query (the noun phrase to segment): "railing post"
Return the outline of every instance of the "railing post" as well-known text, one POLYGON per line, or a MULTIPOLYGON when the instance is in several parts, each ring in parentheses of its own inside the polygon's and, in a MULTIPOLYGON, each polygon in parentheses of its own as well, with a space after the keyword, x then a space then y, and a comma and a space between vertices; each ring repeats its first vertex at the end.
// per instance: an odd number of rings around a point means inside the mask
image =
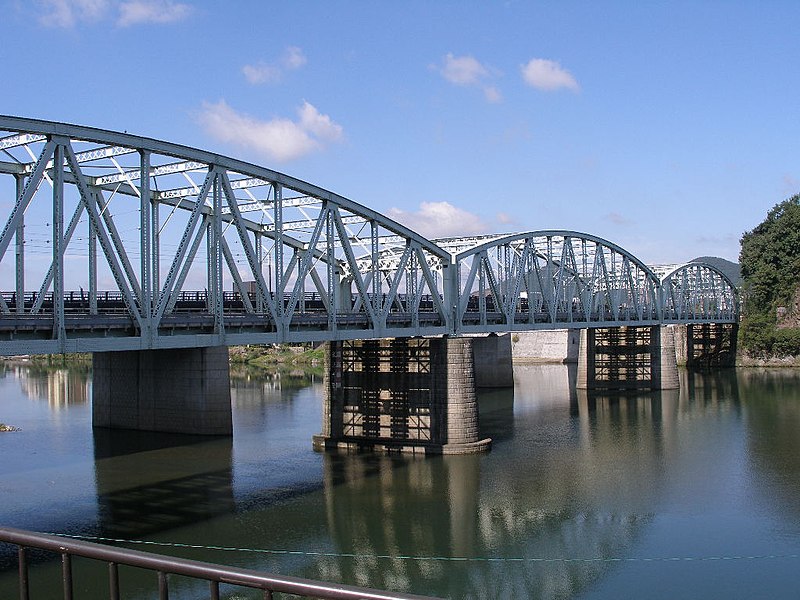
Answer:
POLYGON ((71 556, 66 552, 62 554, 62 571, 63 593, 64 600, 72 600, 73 596, 72 567, 71 556))
POLYGON ((162 571, 158 571, 159 600, 168 600, 169 596, 167 576, 166 572, 162 571))
POLYGON ((109 598, 112 600, 119 600, 119 575, 118 566, 116 562, 111 562, 108 564, 109 572, 109 598))
POLYGON ((26 549, 24 547, 20 546, 18 550, 18 560, 20 595, 20 600, 29 600, 29 578, 26 549))

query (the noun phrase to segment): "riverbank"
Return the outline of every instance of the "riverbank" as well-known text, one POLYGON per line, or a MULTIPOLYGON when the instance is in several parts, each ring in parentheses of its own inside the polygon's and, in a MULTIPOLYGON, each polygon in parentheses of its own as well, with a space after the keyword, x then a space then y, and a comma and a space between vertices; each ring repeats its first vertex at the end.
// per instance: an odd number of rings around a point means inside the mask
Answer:
POLYGON ((244 364, 270 369, 281 366, 290 367, 322 367, 324 360, 324 347, 320 345, 315 348, 310 345, 299 345, 277 344, 264 346, 257 345, 235 346, 229 348, 229 357, 231 365, 244 364))
POLYGON ((738 352, 736 359, 736 367, 749 367, 800 368, 800 356, 795 355, 787 356, 755 356, 745 352, 738 352))
MULTIPOLYGON (((272 368, 283 365, 290 367, 321 367, 324 361, 324 346, 299 345, 277 344, 263 346, 259 345, 239 346, 233 346, 229 348, 229 360, 232 365, 249 365, 265 368, 272 368)), ((57 368, 80 366, 92 366, 92 353, 76 353, 74 354, 28 355, 4 357, 0 357, 3 362, 13 363, 17 362, 44 368, 48 367, 57 368)))

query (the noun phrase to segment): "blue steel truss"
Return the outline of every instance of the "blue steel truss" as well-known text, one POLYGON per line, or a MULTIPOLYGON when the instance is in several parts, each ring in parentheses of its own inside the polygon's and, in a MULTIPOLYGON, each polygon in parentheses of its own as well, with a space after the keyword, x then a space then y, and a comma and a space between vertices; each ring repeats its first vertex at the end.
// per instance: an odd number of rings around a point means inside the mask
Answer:
POLYGON ((531 329, 738 320, 737 292, 729 280, 708 265, 685 265, 662 279, 629 252, 596 236, 567 231, 545 231, 431 241, 366 206, 276 171, 201 150, 138 136, 61 123, 0 115, 0 191, 0 201, 10 209, 0 239, 0 355, 121 350, 460 334, 531 329))

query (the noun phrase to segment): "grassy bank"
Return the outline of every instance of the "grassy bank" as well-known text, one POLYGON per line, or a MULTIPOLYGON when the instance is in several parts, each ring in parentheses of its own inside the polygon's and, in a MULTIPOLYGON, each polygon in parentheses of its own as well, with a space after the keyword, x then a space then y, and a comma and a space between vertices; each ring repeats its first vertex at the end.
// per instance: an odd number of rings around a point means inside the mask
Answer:
POLYGON ((290 367, 321 367, 324 360, 324 347, 320 346, 316 348, 310 345, 295 345, 278 344, 272 345, 258 346, 254 345, 248 346, 237 346, 229 348, 230 364, 245 364, 263 368, 290 367))

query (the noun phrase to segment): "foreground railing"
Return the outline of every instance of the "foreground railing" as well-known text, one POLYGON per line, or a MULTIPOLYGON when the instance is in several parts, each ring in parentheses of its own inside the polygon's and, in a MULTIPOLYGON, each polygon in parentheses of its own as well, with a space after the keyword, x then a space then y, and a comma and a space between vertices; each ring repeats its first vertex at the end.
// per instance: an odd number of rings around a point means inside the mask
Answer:
POLYGON ((258 571, 160 555, 5 527, 0 527, 0 541, 18 546, 20 600, 30 600, 29 571, 26 549, 35 548, 59 554, 61 558, 62 568, 63 600, 73 600, 72 557, 78 556, 108 563, 109 599, 116 600, 121 598, 120 591, 119 564, 146 569, 156 573, 160 600, 169 600, 168 575, 172 574, 207 581, 209 585, 209 598, 216 600, 220 599, 220 583, 263 591, 265 600, 271 600, 273 592, 278 592, 327 600, 425 600, 423 596, 392 593, 346 585, 325 583, 307 579, 269 575, 258 571))

